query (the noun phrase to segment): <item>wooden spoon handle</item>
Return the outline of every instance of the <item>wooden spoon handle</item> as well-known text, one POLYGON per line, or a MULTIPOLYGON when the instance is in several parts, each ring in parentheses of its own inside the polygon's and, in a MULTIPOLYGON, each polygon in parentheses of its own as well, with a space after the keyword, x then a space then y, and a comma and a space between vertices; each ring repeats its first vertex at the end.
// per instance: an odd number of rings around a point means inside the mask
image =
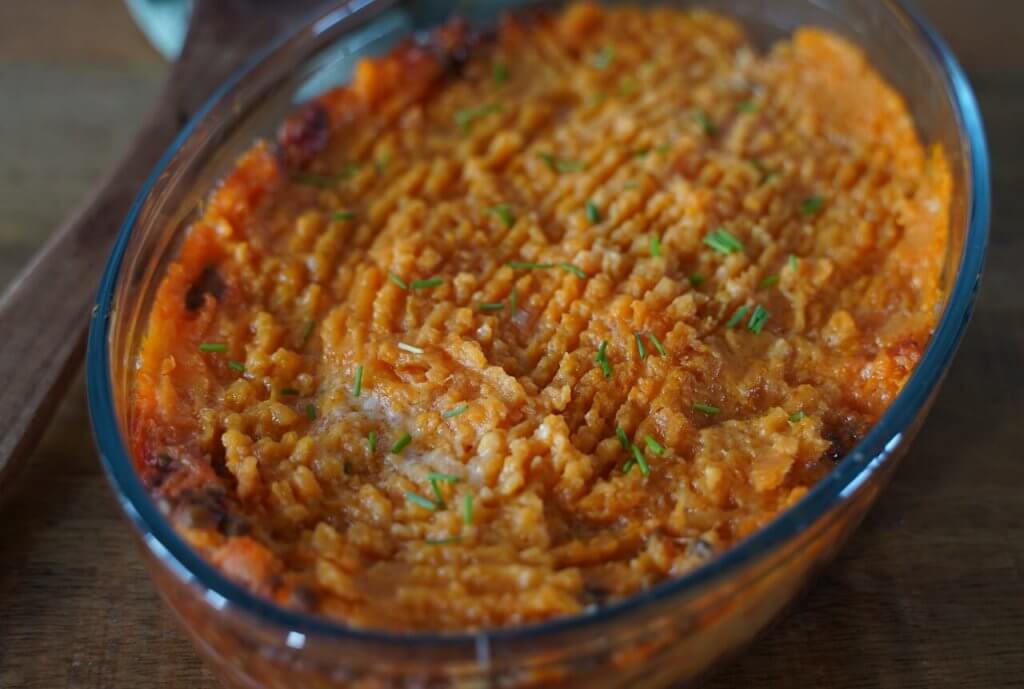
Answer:
POLYGON ((86 330, 99 278, 115 236, 141 184, 181 128, 212 91, 290 21, 303 14, 313 3, 271 2, 264 0, 201 0, 195 4, 185 45, 177 62, 172 66, 161 95, 126 155, 102 181, 86 203, 57 230, 0 297, 0 493, 39 438, 83 357, 86 330))

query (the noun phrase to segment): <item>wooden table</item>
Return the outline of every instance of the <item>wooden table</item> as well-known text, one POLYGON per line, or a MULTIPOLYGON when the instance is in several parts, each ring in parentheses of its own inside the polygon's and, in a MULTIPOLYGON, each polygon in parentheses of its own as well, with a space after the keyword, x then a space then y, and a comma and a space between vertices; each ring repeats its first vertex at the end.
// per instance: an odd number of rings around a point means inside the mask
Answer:
MULTIPOLYGON (((1024 685, 1024 271, 1024 137, 1019 133, 1024 121, 1024 3, 1005 1, 919 0, 962 59, 982 101, 992 146, 996 202, 992 244, 983 294, 965 343, 932 414, 892 485, 845 551, 790 613, 757 644, 707 682, 710 688, 751 687, 850 689, 872 687, 987 689, 1024 685)), ((0 510, 0 688, 79 689, 207 688, 216 686, 151 586, 96 460, 80 380, 59 412, 10 501, 0 510)), ((166 67, 133 27, 118 0, 0 2, 0 284, 5 283, 121 151, 157 90, 166 67)))

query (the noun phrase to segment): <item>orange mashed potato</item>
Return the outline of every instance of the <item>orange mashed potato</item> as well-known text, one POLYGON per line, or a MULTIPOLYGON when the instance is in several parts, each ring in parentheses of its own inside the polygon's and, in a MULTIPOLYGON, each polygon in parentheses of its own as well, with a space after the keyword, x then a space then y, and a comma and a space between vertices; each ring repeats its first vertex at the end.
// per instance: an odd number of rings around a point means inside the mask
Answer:
POLYGON ((358 67, 351 83, 308 103, 282 126, 276 143, 256 143, 210 195, 158 290, 139 357, 132 401, 131 435, 139 473, 182 536, 228 576, 276 602, 359 626, 400 630, 456 630, 516 625, 581 613, 687 572, 755 531, 803 496, 884 412, 919 359, 941 308, 951 178, 941 152, 924 150, 903 102, 849 42, 811 28, 759 55, 736 21, 709 12, 599 8, 581 3, 560 14, 508 17, 493 35, 478 35, 458 22, 358 67))

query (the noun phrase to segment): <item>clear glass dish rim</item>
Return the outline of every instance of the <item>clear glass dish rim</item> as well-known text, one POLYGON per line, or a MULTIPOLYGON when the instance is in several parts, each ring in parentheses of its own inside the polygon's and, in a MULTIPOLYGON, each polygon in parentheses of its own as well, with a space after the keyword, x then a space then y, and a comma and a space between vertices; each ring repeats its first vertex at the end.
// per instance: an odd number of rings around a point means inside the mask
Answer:
POLYGON ((102 277, 88 334, 86 362, 88 410, 102 464, 123 509, 140 531, 147 546, 178 574, 202 587, 207 597, 280 628, 330 640, 346 640, 407 646, 474 645, 484 636, 493 641, 528 641, 563 632, 597 628, 645 608, 722 580, 791 541, 849 498, 886 462, 937 388, 950 364, 970 318, 980 282, 988 240, 991 205, 989 155, 979 107, 966 75, 945 42, 908 0, 885 0, 887 4, 911 26, 941 71, 956 111, 960 136, 964 137, 969 161, 967 229, 955 281, 937 328, 910 379, 880 420, 840 463, 801 500, 753 535, 697 569, 590 613, 514 627, 454 633, 407 633, 358 628, 277 606, 228 579, 194 551, 177 535, 138 479, 132 458, 119 431, 111 382, 109 339, 112 305, 126 248, 142 207, 167 166, 204 118, 259 64, 274 57, 288 40, 311 30, 318 36, 360 9, 374 4, 372 0, 358 0, 344 4, 346 12, 323 12, 273 43, 230 77, 192 117, 146 179, 123 222, 102 277))

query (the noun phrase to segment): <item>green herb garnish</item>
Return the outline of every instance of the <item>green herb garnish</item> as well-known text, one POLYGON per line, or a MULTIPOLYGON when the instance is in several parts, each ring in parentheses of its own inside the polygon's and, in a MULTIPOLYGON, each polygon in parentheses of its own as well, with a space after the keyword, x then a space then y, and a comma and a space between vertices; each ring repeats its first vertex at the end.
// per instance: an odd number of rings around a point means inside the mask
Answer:
POLYGON ((627 97, 636 93, 639 89, 639 84, 636 79, 626 76, 621 79, 619 86, 619 91, 622 96, 627 97))
POLYGON ((790 254, 788 258, 788 265, 790 269, 794 272, 798 270, 798 259, 794 254, 790 254))
POLYGON ((305 344, 309 339, 315 327, 315 321, 307 321, 303 327, 302 336, 302 343, 305 344))
POLYGON ((492 313, 501 311, 505 308, 503 303, 483 303, 478 305, 478 310, 483 313, 492 313))
POLYGON ((738 106, 739 111, 745 113, 749 114, 756 113, 758 109, 757 105, 751 101, 742 101, 738 106))
POLYGON ((223 343, 215 343, 211 342, 209 343, 203 343, 199 344, 198 349, 203 352, 212 353, 226 353, 228 350, 228 346, 223 343))
POLYGON ((431 472, 427 474, 428 480, 440 481, 450 483, 459 483, 461 479, 454 475, 437 472, 431 472))
POLYGON ((634 444, 630 448, 636 464, 639 465, 641 473, 645 477, 650 475, 650 468, 640 448, 634 444))
POLYGON ((370 431, 367 436, 367 442, 368 448, 371 453, 375 452, 377 445, 377 433, 374 431, 370 431))
POLYGON ((819 212, 824 205, 824 201, 823 197, 815 195, 805 199, 801 205, 800 210, 806 216, 810 216, 819 212))
POLYGON ((736 310, 730 319, 726 322, 726 328, 731 329, 740 323, 746 315, 749 309, 748 305, 743 305, 736 310))
POLYGON ((311 420, 315 420, 317 416, 317 411, 315 406, 312 402, 307 404, 305 408, 306 416, 311 420))
POLYGON ((804 411, 800 410, 789 416, 789 421, 792 423, 797 423, 802 420, 806 416, 804 411))
POLYGON ((705 236, 703 242, 715 250, 724 254, 728 254, 743 251, 743 244, 733 235, 724 228, 719 228, 705 236))
POLYGON ((453 408, 442 413, 442 418, 448 419, 456 417, 462 414, 468 410, 469 406, 468 404, 462 404, 453 408))
POLYGON ((709 415, 716 415, 720 412, 719 408, 711 405, 698 403, 693 403, 693 409, 709 415))
POLYGON ((232 370, 243 374, 246 370, 245 364, 239 361, 233 360, 229 360, 227 363, 228 368, 232 370))
POLYGON ((592 57, 592 64, 594 68, 601 70, 607 69, 613 62, 615 58, 615 49, 611 46, 605 46, 597 53, 592 57))
POLYGON ((337 183, 338 178, 332 176, 309 173, 297 173, 292 176, 292 181, 298 184, 324 189, 332 188, 337 183))
POLYGON ((502 111, 501 104, 494 103, 485 105, 463 109, 456 112, 454 118, 457 125, 464 134, 469 133, 474 122, 479 118, 502 111))
POLYGON ((698 286, 705 281, 704 277, 697 273, 692 273, 688 278, 688 280, 692 286, 698 286))
POLYGON ((652 257, 660 257, 662 252, 661 251, 661 242, 660 238, 656 235, 651 235, 649 242, 649 247, 650 253, 652 257))
POLYGON ((346 210, 332 212, 330 216, 331 220, 340 221, 345 221, 352 220, 356 218, 356 214, 354 212, 346 210))
POLYGON ((658 338, 654 333, 648 333, 648 337, 654 346, 661 356, 667 356, 667 352, 666 350, 658 338))
POLYGON ((615 429, 615 432, 621 445, 624 450, 629 451, 631 444, 629 439, 625 432, 622 428, 617 426, 615 429))
POLYGON ((517 287, 513 286, 511 290, 510 297, 510 309, 514 314, 518 309, 518 294, 517 287))
POLYGON ((714 124, 707 115, 705 111, 699 109, 694 111, 693 116, 695 121, 696 121, 705 135, 714 136, 717 130, 714 124))
POLYGON ((383 152, 375 159, 375 166, 378 174, 383 174, 387 169, 390 163, 390 154, 387 152, 383 152))
POLYGON ((459 536, 444 537, 446 538, 434 539, 428 538, 424 540, 425 544, 433 546, 440 546, 461 543, 463 538, 459 536))
POLYGON ((556 265, 552 263, 521 262, 516 261, 511 261, 506 263, 507 266, 515 270, 525 270, 548 269, 556 267, 556 265))
POLYGON ((780 275, 775 274, 764 277, 759 284, 759 289, 766 289, 771 287, 777 284, 780 280, 780 275))
POLYGON ((418 279, 411 282, 410 285, 411 289, 415 290, 430 289, 437 287, 443 284, 444 282, 443 278, 439 277, 432 277, 434 278, 422 279, 418 279))
POLYGON ((411 435, 407 431, 391 446, 391 452, 394 454, 398 454, 407 446, 411 443, 412 439, 411 435))
POLYGON ((509 78, 509 71, 508 66, 504 63, 495 63, 492 70, 492 77, 495 83, 500 85, 506 83, 509 78))
POLYGON ((644 439, 647 446, 653 453, 659 456, 663 455, 666 449, 655 439, 649 435, 645 435, 644 439))
POLYGON ((438 480, 430 477, 429 482, 433 494, 435 498, 435 503, 442 509, 446 508, 446 504, 440 489, 438 480))
POLYGON ((287 387, 286 388, 282 388, 279 392, 280 395, 285 396, 297 396, 301 394, 299 390, 295 388, 287 387))
POLYGON ((588 200, 585 204, 586 217, 591 224, 596 224, 601 222, 601 216, 600 211, 597 206, 592 200, 588 200))
POLYGON ((353 393, 354 397, 359 398, 361 395, 364 369, 362 364, 358 364, 356 368, 355 379, 353 389, 353 393))
POLYGON ((463 501, 463 520, 465 525, 470 526, 473 524, 473 498, 472 494, 465 494, 463 501))
POLYGON ((495 214, 507 228, 511 228, 515 222, 515 217, 511 209, 511 205, 507 203, 501 203, 503 204, 498 204, 488 209, 488 212, 495 214))
POLYGON ((754 310, 748 322, 748 329, 755 334, 759 334, 763 328, 770 315, 769 312, 760 305, 757 305, 754 310))
POLYGON ((564 271, 572 274, 581 279, 587 279, 587 274, 581 269, 573 264, 566 262, 558 263, 558 267, 564 271))
POLYGON ((581 171, 585 168, 585 164, 581 161, 576 161, 567 159, 559 158, 551 154, 543 152, 538 152, 537 157, 546 163, 551 170, 557 172, 566 173, 577 172, 581 171))
POLYGON ((389 271, 387 274, 389 280, 393 283, 399 287, 404 290, 409 290, 409 285, 402 278, 393 272, 389 271))
POLYGON ((438 505, 426 498, 416 493, 410 492, 406 492, 405 495, 406 500, 418 506, 430 511, 437 511, 438 505))
POLYGON ((607 351, 608 341, 602 341, 599 345, 595 360, 600 366, 605 378, 611 378, 613 372, 612 367, 607 357, 607 351))
POLYGON ((642 361, 646 359, 647 354, 645 346, 643 342, 641 334, 639 332, 635 332, 634 335, 637 348, 639 356, 642 361))

